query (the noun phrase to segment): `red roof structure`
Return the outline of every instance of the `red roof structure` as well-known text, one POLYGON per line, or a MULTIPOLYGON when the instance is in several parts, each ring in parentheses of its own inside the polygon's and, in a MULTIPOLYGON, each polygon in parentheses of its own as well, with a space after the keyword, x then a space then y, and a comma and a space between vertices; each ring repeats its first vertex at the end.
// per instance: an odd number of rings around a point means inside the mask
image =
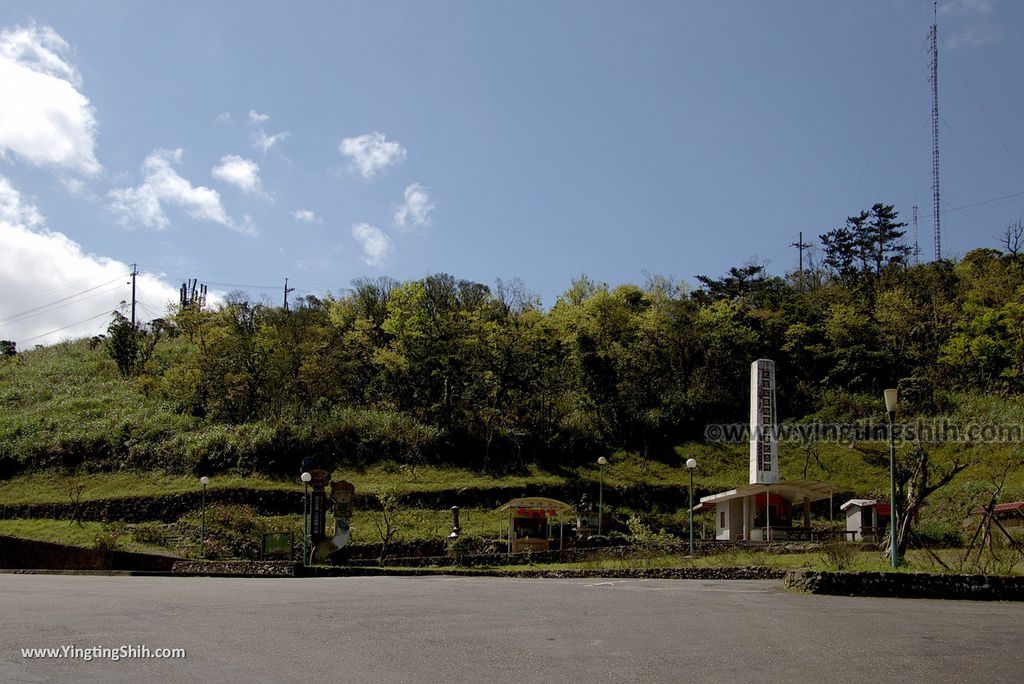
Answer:
MULTIPOLYGON (((994 515, 1020 512, 1024 513, 1024 501, 1017 501, 1015 502, 1011 502, 996 504, 993 510, 994 515)), ((985 507, 979 507, 972 513, 979 516, 985 512, 985 507)))

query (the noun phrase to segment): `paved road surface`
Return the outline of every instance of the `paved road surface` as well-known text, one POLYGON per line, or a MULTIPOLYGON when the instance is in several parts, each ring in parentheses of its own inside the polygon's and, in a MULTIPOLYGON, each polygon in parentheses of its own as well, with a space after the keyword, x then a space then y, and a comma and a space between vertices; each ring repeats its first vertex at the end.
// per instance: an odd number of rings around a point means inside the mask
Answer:
POLYGON ((870 682, 1020 681, 1024 670, 1024 604, 808 596, 784 592, 776 581, 560 580, 439 577, 399 578, 245 579, 9 575, 0 575, 0 681, 341 682, 546 682, 821 681, 870 682), (26 659, 19 650, 27 647, 96 646, 117 647, 123 644, 186 648, 185 660, 126 660, 26 659))

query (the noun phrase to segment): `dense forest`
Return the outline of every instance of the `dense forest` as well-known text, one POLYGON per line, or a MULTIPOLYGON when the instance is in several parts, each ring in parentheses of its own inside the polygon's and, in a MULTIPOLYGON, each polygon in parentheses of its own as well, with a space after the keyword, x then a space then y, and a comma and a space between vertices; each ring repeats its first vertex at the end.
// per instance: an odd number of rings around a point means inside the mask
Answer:
MULTIPOLYGON (((519 281, 488 286, 439 273, 406 283, 384 278, 358 280, 339 296, 306 297, 285 310, 235 291, 215 307, 179 306, 165 318, 137 330, 118 312, 104 340, 93 340, 94 353, 114 359, 122 377, 147 401, 187 421, 258 433, 264 445, 246 466, 262 471, 291 470, 299 455, 314 452, 328 459, 364 462, 382 458, 415 463, 441 460, 486 471, 538 464, 550 468, 617 448, 655 456, 682 442, 701 439, 705 423, 747 420, 749 364, 758 357, 776 360, 781 417, 850 417, 880 413, 881 389, 899 385, 908 412, 931 415, 945 411, 950 392, 1015 394, 1024 390, 1024 254, 1020 253, 1021 224, 1007 228, 1002 250, 979 248, 959 259, 916 264, 893 206, 877 204, 821 236, 821 248, 806 255, 803 269, 773 277, 759 264, 738 265, 722 276, 699 276, 696 290, 667 277, 652 276, 642 285, 607 286, 581 276, 547 309, 519 281)), ((151 445, 126 456, 114 437, 63 449, 65 461, 100 452, 121 459, 166 460, 161 447, 183 423, 172 422, 132 439, 151 445)), ((9 460, 43 465, 46 459, 9 432, 4 438, 9 460)), ((231 449, 203 453, 201 468, 241 467, 231 449)), ((9 343, 6 364, 20 356, 9 343)))

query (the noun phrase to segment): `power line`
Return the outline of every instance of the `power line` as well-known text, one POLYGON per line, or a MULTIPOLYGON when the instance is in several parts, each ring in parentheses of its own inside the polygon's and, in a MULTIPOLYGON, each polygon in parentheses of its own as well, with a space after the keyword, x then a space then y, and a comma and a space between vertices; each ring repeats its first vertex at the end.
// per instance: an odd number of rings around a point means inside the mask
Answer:
POLYGON ((137 301, 139 307, 152 318, 158 318, 162 317, 161 314, 157 313, 146 304, 141 301, 137 301))
POLYGON ((121 276, 112 280, 94 286, 78 292, 55 300, 46 304, 40 305, 19 313, 8 316, 1 322, 7 322, 11 319, 15 319, 52 306, 61 302, 72 299, 81 295, 121 280, 121 276))
MULTIPOLYGON (((19 304, 25 302, 50 296, 68 289, 77 287, 92 280, 95 277, 91 276, 70 282, 55 288, 48 290, 36 292, 22 296, 19 296, 18 301, 14 304, 19 304)), ((114 282, 121 279, 121 276, 112 280, 96 285, 92 289, 114 282)))
POLYGON ((144 265, 146 268, 164 271, 182 273, 206 273, 220 275, 239 276, 249 278, 276 278, 276 276, 261 274, 233 272, 229 272, 191 268, 187 266, 177 266, 173 267, 157 265, 144 265))
MULTIPOLYGON (((1024 170, 1018 162, 1003 139, 977 94, 964 74, 959 68, 955 68, 958 74, 961 78, 988 122, 994 134, 999 141, 1007 155, 1016 167, 1022 178, 1024 178, 1024 170)), ((944 47, 949 51, 949 47, 945 43, 940 37, 944 47)))
MULTIPOLYGON (((67 297, 43 306, 0 320, 0 324, 8 325, 13 323, 22 321, 35 316, 46 314, 93 299, 99 296, 113 292, 119 289, 120 285, 116 287, 105 289, 83 298, 72 301, 64 301, 72 298, 67 297)), ((79 297, 82 293, 72 296, 79 297)))
POLYGON ((956 207, 947 208, 943 213, 951 213, 1000 201, 1007 199, 1024 195, 1024 191, 1021 191, 1012 193, 994 198, 973 203, 956 207))
MULTIPOLYGON (((984 225, 975 217, 968 213, 964 215, 976 224, 980 228, 983 230, 988 230, 988 228, 984 225)), ((942 201, 948 208, 949 203, 945 200, 942 201)))
POLYGON ((105 310, 105 311, 90 317, 41 334, 20 340, 20 342, 26 342, 53 334, 61 331, 90 321, 103 316, 110 315, 110 311, 105 310))
POLYGON ((220 286, 223 287, 231 287, 246 288, 266 290, 280 290, 280 285, 267 285, 245 284, 211 281, 207 281, 207 284, 220 286))
POLYGON ((908 60, 910 65, 897 97, 894 101, 878 134, 869 152, 868 157, 858 176, 857 180, 844 206, 849 207, 858 189, 871 162, 873 161, 875 153, 884 134, 887 130, 894 114, 905 92, 916 67, 913 60, 908 60))
POLYGON ((881 187, 877 196, 882 197, 889 184, 902 166, 911 151, 916 145, 929 123, 927 120, 923 120, 922 123, 913 139, 905 147, 897 163, 893 168, 881 187))
MULTIPOLYGON (((1007 190, 989 170, 984 164, 974 151, 960 136, 958 132, 944 119, 941 120, 953 134, 956 138, 968 151, 982 170, 996 186, 1000 190, 1004 193, 1007 193, 1007 190)), ((1014 194, 1005 194, 1004 198, 1014 197, 1014 194)), ((1024 211, 1024 209, 1018 205, 1019 210, 1024 211)))

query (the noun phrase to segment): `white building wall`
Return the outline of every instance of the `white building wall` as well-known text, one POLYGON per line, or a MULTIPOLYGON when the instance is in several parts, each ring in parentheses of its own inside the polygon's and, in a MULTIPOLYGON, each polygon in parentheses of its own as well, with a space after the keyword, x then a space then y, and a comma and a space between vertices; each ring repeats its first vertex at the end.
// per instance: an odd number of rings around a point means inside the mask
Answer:
POLYGON ((716 540, 730 540, 730 519, 728 502, 717 503, 715 508, 716 530, 716 540))
POLYGON ((853 541, 860 541, 862 536, 861 533, 863 525, 862 523, 863 519, 864 511, 860 506, 853 505, 846 509, 846 531, 855 533, 851 536, 853 541))

